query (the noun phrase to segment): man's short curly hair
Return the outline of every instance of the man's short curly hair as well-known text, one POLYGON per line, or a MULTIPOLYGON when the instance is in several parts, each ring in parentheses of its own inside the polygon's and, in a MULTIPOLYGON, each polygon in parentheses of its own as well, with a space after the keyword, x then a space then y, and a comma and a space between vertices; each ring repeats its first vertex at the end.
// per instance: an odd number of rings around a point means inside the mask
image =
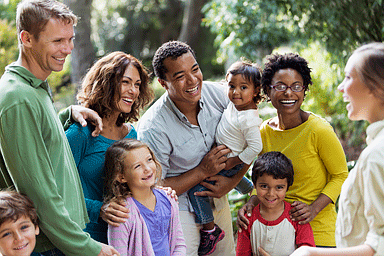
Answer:
POLYGON ((272 54, 267 57, 267 61, 263 70, 262 77, 262 82, 261 80, 263 90, 265 95, 269 95, 271 89, 270 85, 272 84, 272 80, 276 72, 283 69, 294 69, 302 76, 303 80, 304 90, 304 94, 308 90, 308 86, 312 83, 312 79, 310 74, 311 70, 308 66, 308 62, 302 57, 297 54, 293 53, 287 53, 285 54, 272 54))
POLYGON ((117 51, 105 56, 98 60, 90 69, 83 80, 81 89, 77 95, 77 98, 80 104, 97 112, 101 118, 107 117, 112 114, 112 112, 118 108, 118 101, 121 96, 121 85, 125 71, 131 65, 137 68, 140 76, 141 83, 139 88, 140 94, 132 106, 130 113, 121 113, 116 123, 119 127, 124 123, 131 121, 137 121, 139 117, 139 111, 152 101, 153 97, 153 92, 149 85, 149 77, 146 69, 139 60, 132 56, 123 52, 117 51))
POLYGON ((166 81, 165 76, 165 75, 167 71, 164 62, 165 59, 170 58, 173 60, 177 59, 177 58, 186 53, 191 52, 195 59, 196 59, 195 53, 189 45, 180 41, 170 41, 165 43, 157 49, 153 58, 152 63, 154 71, 154 74, 159 78, 166 81))

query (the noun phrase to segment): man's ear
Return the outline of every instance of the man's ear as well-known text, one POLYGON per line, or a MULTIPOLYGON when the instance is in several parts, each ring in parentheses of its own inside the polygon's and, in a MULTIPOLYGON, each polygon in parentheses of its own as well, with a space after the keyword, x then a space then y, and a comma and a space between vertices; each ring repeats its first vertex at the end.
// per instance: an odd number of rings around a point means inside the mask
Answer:
POLYGON ((33 35, 27 31, 23 30, 24 31, 21 31, 20 35, 20 39, 22 43, 24 46, 29 48, 33 46, 32 45, 33 35))
POLYGON ((160 83, 163 88, 167 90, 168 88, 166 81, 162 79, 158 78, 158 82, 160 83))

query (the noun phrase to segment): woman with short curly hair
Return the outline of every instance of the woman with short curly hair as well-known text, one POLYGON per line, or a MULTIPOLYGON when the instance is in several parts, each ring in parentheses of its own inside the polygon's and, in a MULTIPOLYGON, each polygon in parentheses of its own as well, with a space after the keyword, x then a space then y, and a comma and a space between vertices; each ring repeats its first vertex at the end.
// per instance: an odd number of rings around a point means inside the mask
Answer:
MULTIPOLYGON (((316 246, 325 247, 335 247, 335 226, 336 218, 335 203, 340 192, 342 184, 348 175, 346 160, 343 149, 331 125, 324 119, 312 113, 301 109, 306 93, 312 83, 309 66, 306 60, 297 54, 293 53, 277 54, 268 56, 262 76, 262 89, 277 111, 277 116, 265 121, 260 128, 263 146, 262 153, 277 151, 284 153, 292 162, 295 171, 294 182, 286 194, 286 199, 292 206, 290 213, 292 220, 297 221, 301 224, 310 223, 313 231, 316 246)), ((257 197, 252 197, 249 203, 257 204, 257 197)), ((243 216, 243 209, 238 216, 243 216)))

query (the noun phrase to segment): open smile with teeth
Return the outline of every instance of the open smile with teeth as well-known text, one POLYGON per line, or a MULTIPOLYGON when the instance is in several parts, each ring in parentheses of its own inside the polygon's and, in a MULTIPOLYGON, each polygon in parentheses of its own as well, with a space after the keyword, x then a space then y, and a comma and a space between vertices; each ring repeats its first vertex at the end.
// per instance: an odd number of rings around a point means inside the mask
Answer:
POLYGON ((16 248, 13 249, 15 250, 20 250, 26 247, 29 243, 28 243, 24 245, 16 248))
POLYGON ((198 88, 198 86, 196 86, 190 89, 186 90, 187 93, 193 93, 197 92, 198 88))
POLYGON ((276 201, 276 199, 271 200, 265 199, 268 201, 266 202, 272 203, 276 201))
POLYGON ((285 104, 292 104, 296 103, 296 100, 281 100, 280 103, 285 104))
POLYGON ((130 104, 133 103, 133 99, 129 98, 122 98, 123 101, 130 104))
POLYGON ((153 172, 152 174, 146 177, 147 178, 141 178, 144 180, 148 180, 152 178, 153 176, 153 172))
POLYGON ((62 58, 52 57, 56 60, 61 61, 65 61, 65 57, 62 58))

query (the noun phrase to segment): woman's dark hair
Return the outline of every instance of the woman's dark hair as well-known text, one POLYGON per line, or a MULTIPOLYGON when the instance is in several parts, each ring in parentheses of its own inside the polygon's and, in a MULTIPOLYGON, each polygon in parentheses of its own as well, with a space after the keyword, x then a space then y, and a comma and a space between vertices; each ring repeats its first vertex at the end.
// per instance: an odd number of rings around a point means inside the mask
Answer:
POLYGON ((112 114, 114 110, 118 109, 118 102, 121 96, 121 86, 124 74, 127 68, 131 65, 137 68, 140 76, 141 83, 139 88, 140 92, 138 97, 132 106, 130 113, 121 113, 116 122, 119 127, 124 123, 131 121, 137 121, 139 117, 139 111, 152 101, 153 97, 153 92, 149 85, 149 77, 146 69, 139 60, 132 56, 123 52, 116 51, 105 56, 98 60, 89 70, 83 80, 81 89, 77 95, 77 98, 80 104, 97 112, 101 118, 107 117, 112 114))
POLYGON ((252 181, 255 186, 258 178, 265 174, 271 175, 276 179, 287 179, 288 186, 287 189, 293 184, 294 178, 294 172, 292 163, 290 159, 286 157, 283 153, 275 151, 271 151, 263 154, 258 157, 254 163, 252 170, 252 181))
POLYGON ((259 91, 258 93, 253 99, 256 104, 259 104, 263 99, 262 93, 261 90, 261 70, 257 64, 245 60, 241 60, 232 64, 229 68, 226 75, 226 81, 229 75, 229 74, 236 75, 241 74, 243 77, 245 79, 253 85, 256 91, 259 87, 259 91))
POLYGON ((276 72, 283 69, 294 69, 302 76, 303 80, 304 90, 304 94, 308 90, 308 86, 312 83, 312 79, 310 74, 311 70, 308 66, 308 62, 303 58, 297 54, 293 53, 281 54, 283 55, 277 54, 270 55, 267 57, 267 61, 263 70, 262 76, 262 80, 261 80, 263 91, 265 95, 269 95, 271 89, 270 85, 272 84, 272 80, 276 72))

